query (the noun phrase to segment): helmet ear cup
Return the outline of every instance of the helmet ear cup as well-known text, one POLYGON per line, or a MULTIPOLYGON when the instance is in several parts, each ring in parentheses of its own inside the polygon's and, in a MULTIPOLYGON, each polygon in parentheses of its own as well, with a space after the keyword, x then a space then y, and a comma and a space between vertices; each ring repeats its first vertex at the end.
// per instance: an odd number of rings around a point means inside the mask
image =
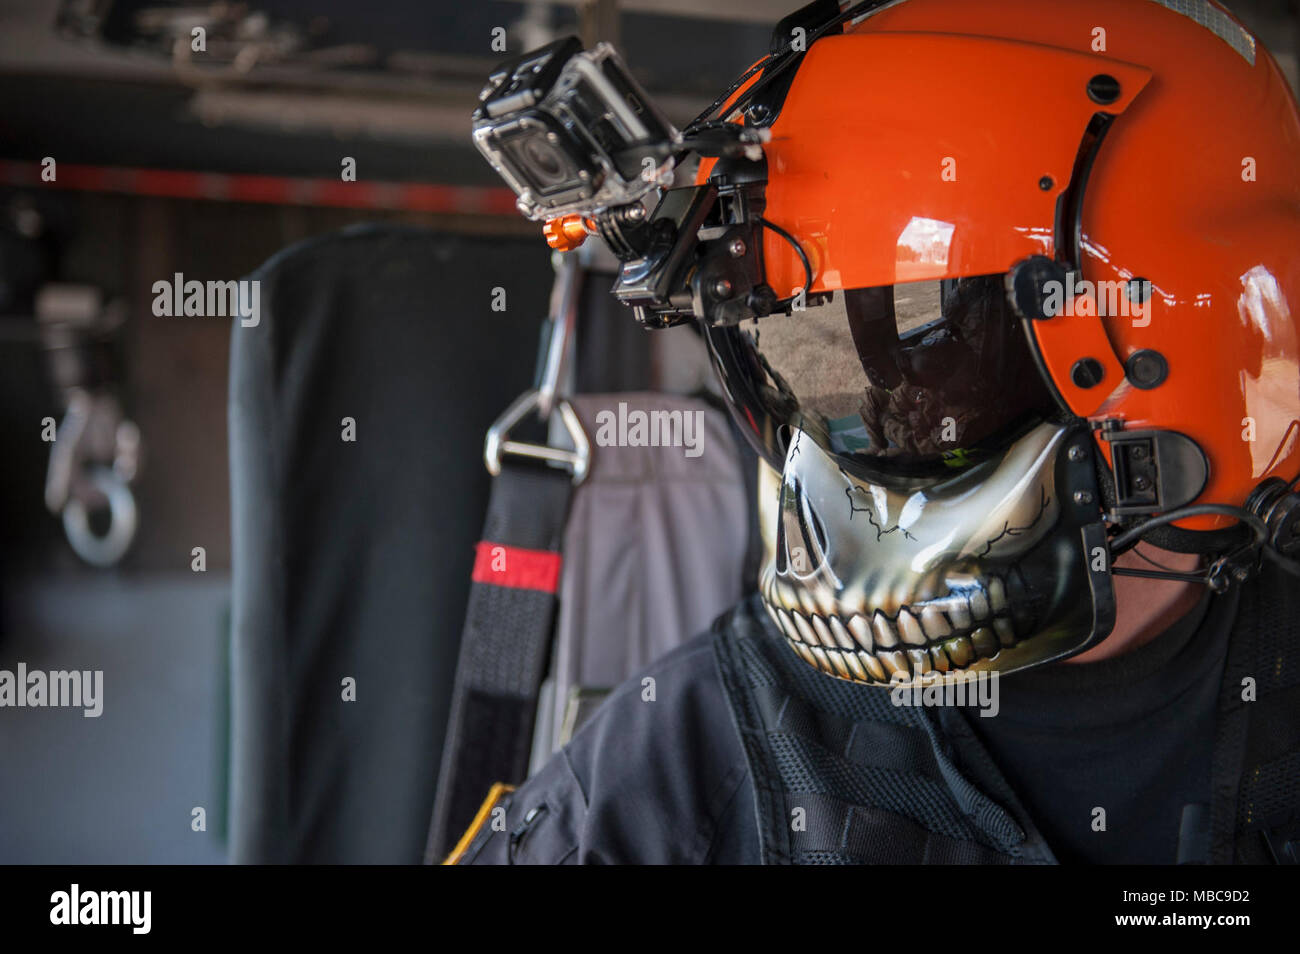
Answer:
MULTIPOLYGON (((1180 553, 1215 555, 1232 551, 1246 544, 1251 539, 1251 531, 1247 526, 1238 524, 1227 528, 1205 531, 1192 531, 1170 525, 1154 527, 1142 534, 1142 541, 1164 550, 1180 553)), ((1103 511, 1113 513, 1118 504, 1114 474, 1101 453, 1094 453, 1094 459, 1097 485, 1103 511)))

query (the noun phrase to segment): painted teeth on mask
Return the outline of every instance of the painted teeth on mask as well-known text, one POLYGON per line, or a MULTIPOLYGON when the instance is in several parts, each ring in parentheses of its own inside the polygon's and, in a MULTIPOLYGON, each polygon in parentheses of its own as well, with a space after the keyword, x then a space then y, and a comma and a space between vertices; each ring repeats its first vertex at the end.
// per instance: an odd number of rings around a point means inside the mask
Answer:
POLYGON ((784 607, 795 607, 799 605, 798 595, 794 587, 787 582, 783 580, 778 579, 774 585, 774 589, 780 605, 784 607))
POLYGON ((799 604, 807 615, 811 617, 817 615, 817 606, 812 594, 807 587, 799 589, 797 594, 799 604))
POLYGON ((883 682, 887 681, 888 677, 882 662, 869 652, 859 651, 856 655, 873 679, 883 682))
MULTIPOLYGON (((837 644, 843 649, 851 652, 856 649, 853 639, 850 636, 844 625, 837 616, 831 614, 828 618, 830 630, 837 644)), ((854 664, 850 662, 851 667, 854 664)))
POLYGON ((901 609, 898 615, 897 622, 898 630, 904 642, 912 645, 923 646, 927 645, 927 638, 916 618, 906 609, 901 609))
POLYGON ((883 611, 877 610, 872 619, 872 627, 874 643, 873 651, 892 648, 898 645, 898 638, 891 622, 883 611))
POLYGON ((843 677, 847 679, 854 678, 844 658, 844 654, 835 649, 831 649, 826 651, 832 663, 843 677))
POLYGON ((964 630, 971 628, 972 622, 970 611, 964 599, 958 595, 948 599, 947 614, 955 629, 964 630))
POLYGON ((817 615, 827 618, 832 618, 838 616, 840 612, 840 608, 835 598, 834 591, 829 587, 818 587, 816 593, 817 615))
POLYGON ((960 669, 970 664, 975 658, 975 651, 971 640, 966 637, 956 637, 945 641, 943 646, 952 664, 960 669))
POLYGON ((931 671, 932 667, 931 662, 931 657, 926 649, 908 649, 907 653, 911 666, 912 673, 915 675, 922 675, 931 671))
POLYGON ((819 646, 820 642, 807 620, 803 615, 797 612, 792 612, 791 615, 796 628, 796 632, 801 640, 813 646, 819 646))
POLYGON ((887 672, 891 677, 897 674, 910 678, 911 672, 907 656, 901 651, 894 650, 892 651, 882 651, 877 654, 884 666, 887 672))
POLYGON ((999 644, 993 630, 986 626, 975 629, 970 635, 970 639, 976 653, 981 657, 990 657, 996 654, 999 649, 999 644))
POLYGON ((812 627, 817 637, 821 644, 829 649, 838 649, 839 645, 822 616, 816 615, 811 618, 812 627))
POLYGON ((856 680, 865 682, 871 680, 867 672, 859 658, 857 652, 849 650, 845 650, 839 654, 853 672, 853 676, 856 680))
POLYGON ((921 625, 929 642, 938 641, 951 635, 952 630, 945 615, 936 606, 928 605, 921 608, 921 625))
POLYGON ((923 587, 919 587, 912 603, 900 606, 894 618, 878 608, 869 616, 854 612, 846 621, 823 604, 839 605, 819 588, 816 610, 810 610, 814 597, 805 589, 798 590, 779 579, 764 580, 761 588, 767 610, 795 650, 810 664, 824 671, 859 682, 888 682, 896 672, 908 678, 934 671, 949 672, 962 669, 979 660, 993 658, 1001 649, 1018 643, 1005 582, 996 576, 978 580, 968 577, 953 582, 954 589, 941 596, 933 596, 935 584, 928 576, 923 587))
POLYGON ((994 614, 999 614, 1007 612, 1009 608, 1004 585, 1001 579, 994 577, 989 580, 987 587, 990 605, 994 614))
POLYGON ((860 647, 869 654, 873 648, 871 627, 863 616, 856 614, 849 619, 848 627, 860 647))
POLYGON ((787 640, 799 655, 810 665, 816 668, 818 664, 817 660, 809 648, 797 640, 792 639, 787 640))

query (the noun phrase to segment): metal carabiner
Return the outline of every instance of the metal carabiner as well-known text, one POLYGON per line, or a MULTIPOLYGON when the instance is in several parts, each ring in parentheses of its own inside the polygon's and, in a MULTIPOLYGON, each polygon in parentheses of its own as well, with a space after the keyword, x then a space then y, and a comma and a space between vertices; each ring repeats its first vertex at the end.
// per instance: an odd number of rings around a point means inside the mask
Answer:
POLYGON ((561 396, 565 385, 564 373, 576 330, 577 311, 581 285, 581 270, 577 258, 570 255, 558 259, 557 276, 551 299, 554 314, 545 364, 541 372, 539 386, 523 393, 497 418, 487 431, 484 450, 485 465, 492 476, 500 474, 502 455, 514 455, 544 460, 564 466, 571 474, 574 484, 580 484, 587 474, 590 462, 590 445, 577 415, 568 401, 561 396), (533 410, 543 422, 549 422, 556 412, 573 445, 572 449, 512 440, 509 433, 533 410))
POLYGON ((513 455, 545 460, 563 465, 571 474, 574 484, 580 484, 589 470, 590 445, 575 411, 566 399, 555 401, 554 408, 574 445, 573 450, 545 445, 509 440, 509 433, 529 412, 540 408, 541 393, 535 388, 524 393, 510 405, 488 430, 485 442, 484 458, 489 473, 495 476, 501 472, 501 459, 503 455, 513 455))

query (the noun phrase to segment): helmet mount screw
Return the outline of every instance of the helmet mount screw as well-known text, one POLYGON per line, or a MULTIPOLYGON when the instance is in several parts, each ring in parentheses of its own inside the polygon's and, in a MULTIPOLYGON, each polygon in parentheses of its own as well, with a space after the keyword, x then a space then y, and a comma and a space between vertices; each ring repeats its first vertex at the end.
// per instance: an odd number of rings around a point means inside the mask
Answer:
POLYGON ((731 240, 728 246, 728 251, 731 256, 735 258, 740 258, 746 253, 747 247, 743 239, 738 237, 731 240))
POLYGON ((1086 453, 1085 448, 1079 445, 1075 445, 1069 448, 1068 455, 1069 460, 1075 462, 1081 462, 1085 457, 1086 453))
POLYGON ((1075 386, 1082 389, 1089 389, 1100 383, 1104 376, 1104 368, 1098 359, 1086 357, 1076 361, 1070 370, 1071 379, 1075 386))
POLYGON ((1038 184, 1040 189, 1044 191, 1050 191, 1054 185, 1054 179, 1048 175, 1044 175, 1039 180, 1038 184))
POLYGON ((1047 290, 1053 282, 1063 287, 1068 279, 1066 269, 1053 260, 1041 255, 1034 255, 1016 264, 1009 275, 1008 293, 1013 307, 1021 316, 1035 320, 1045 320, 1055 317, 1055 309, 1049 313, 1047 306, 1048 295, 1047 290))
POLYGON ((1168 362, 1161 353, 1152 349, 1142 349, 1133 353, 1125 363, 1125 376, 1137 389, 1148 390, 1158 387, 1167 379, 1169 371, 1168 362))
POLYGON ((1073 499, 1076 504, 1085 505, 1091 504, 1093 501, 1093 497, 1091 493, 1087 491, 1082 490, 1074 492, 1073 499))
POLYGON ((724 299, 730 296, 732 291, 732 284, 727 278, 719 278, 712 283, 711 290, 714 296, 720 299, 724 299))
POLYGON ((1090 99, 1097 104, 1104 105, 1112 104, 1119 98, 1121 91, 1120 83, 1116 78, 1108 74, 1099 74, 1092 77, 1087 84, 1087 93, 1090 99))
POLYGON ((747 304, 754 312, 757 317, 763 317, 771 314, 777 301, 777 296, 771 287, 764 283, 756 286, 752 289, 747 297, 747 304))

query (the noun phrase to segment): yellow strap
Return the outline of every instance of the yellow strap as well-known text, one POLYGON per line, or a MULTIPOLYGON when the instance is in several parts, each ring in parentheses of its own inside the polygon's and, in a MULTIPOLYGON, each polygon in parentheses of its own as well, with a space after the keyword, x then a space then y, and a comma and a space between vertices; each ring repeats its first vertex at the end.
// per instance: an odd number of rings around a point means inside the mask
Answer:
POLYGON ((502 797, 515 790, 515 786, 504 783, 495 783, 477 812, 470 826, 450 853, 443 861, 441 865, 456 865, 467 851, 491 815, 492 810, 502 797))

